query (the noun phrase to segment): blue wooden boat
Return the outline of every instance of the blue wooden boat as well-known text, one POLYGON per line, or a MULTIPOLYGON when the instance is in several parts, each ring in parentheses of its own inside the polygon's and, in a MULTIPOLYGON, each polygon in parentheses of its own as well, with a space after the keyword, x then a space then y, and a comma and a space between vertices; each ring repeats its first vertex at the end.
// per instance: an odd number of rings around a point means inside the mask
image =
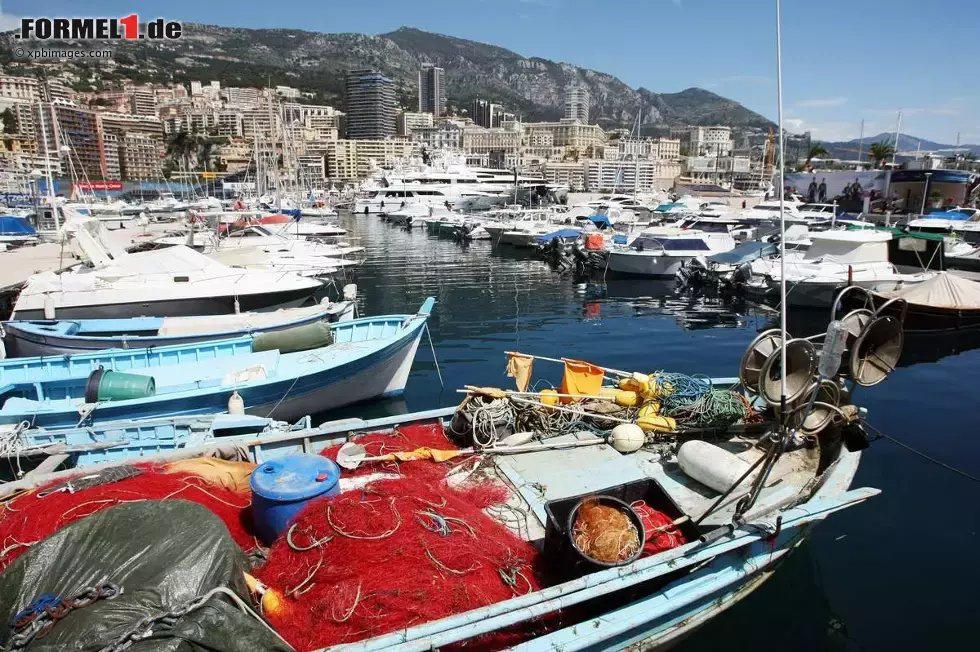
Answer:
POLYGON ((114 348, 137 349, 235 338, 245 335, 279 331, 321 321, 345 321, 352 318, 354 309, 352 300, 308 307, 283 309, 271 312, 185 317, 143 317, 111 319, 45 320, 13 320, 4 323, 0 329, 6 332, 8 354, 12 357, 72 355, 82 352, 114 348))
MULTIPOLYGON (((880 493, 872 488, 849 489, 862 455, 841 445, 839 429, 820 435, 817 450, 803 448, 785 453, 776 463, 755 507, 740 522, 731 522, 737 495, 688 533, 688 543, 621 566, 598 571, 481 608, 334 648, 354 652, 421 652, 468 641, 485 634, 527 624, 549 614, 562 613, 559 628, 518 645, 515 649, 533 652, 667 648, 757 589, 790 553, 804 541, 813 526, 835 512, 852 507, 880 493)), ((678 508, 680 514, 696 520, 720 494, 683 475, 664 450, 645 450, 624 454, 602 445, 485 458, 480 470, 511 489, 509 517, 501 519, 521 537, 544 546, 547 503, 643 480, 678 508)), ((380 432, 396 435, 399 428, 416 423, 446 422, 455 408, 449 408, 372 420, 350 419, 300 431, 214 438, 219 442, 247 450, 247 457, 257 463, 300 452, 316 454, 361 432, 380 432)), ((748 461, 762 453, 750 444, 761 438, 744 435, 718 442, 748 461)), ((67 477, 62 473, 0 485, 0 498, 22 489, 67 477)), ((167 461, 174 458, 173 454, 145 456, 145 462, 167 461)), ((213 455, 218 449, 213 445, 185 451, 213 455)), ((105 467, 120 463, 116 458, 106 457, 105 467)), ((595 435, 580 433, 562 438, 587 438, 595 435)))
POLYGON ((388 315, 332 324, 333 344, 285 354, 277 350, 253 351, 253 336, 218 341, 134 350, 115 349, 78 355, 0 360, 0 423, 15 424, 26 422, 35 427, 66 428, 113 420, 212 414, 225 411, 234 391, 242 398, 248 414, 288 420, 361 401, 402 393, 434 299, 429 297, 415 315, 388 315), (156 392, 143 398, 86 403, 85 398, 89 375, 100 369, 152 377, 156 392))

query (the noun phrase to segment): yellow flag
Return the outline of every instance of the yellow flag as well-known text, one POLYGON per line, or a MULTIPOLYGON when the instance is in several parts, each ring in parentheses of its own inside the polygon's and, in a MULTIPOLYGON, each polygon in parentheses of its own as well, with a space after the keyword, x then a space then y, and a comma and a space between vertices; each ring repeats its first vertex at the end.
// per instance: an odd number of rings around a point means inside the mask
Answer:
MULTIPOLYGON (((602 385, 604 374, 602 369, 587 362, 570 360, 565 360, 565 370, 559 393, 564 394, 598 396, 602 385)), ((562 402, 567 403, 576 399, 562 398, 562 402)))
POLYGON ((508 358, 507 371, 508 377, 515 378, 516 385, 519 392, 526 392, 531 380, 533 364, 533 357, 520 354, 509 354, 508 358))

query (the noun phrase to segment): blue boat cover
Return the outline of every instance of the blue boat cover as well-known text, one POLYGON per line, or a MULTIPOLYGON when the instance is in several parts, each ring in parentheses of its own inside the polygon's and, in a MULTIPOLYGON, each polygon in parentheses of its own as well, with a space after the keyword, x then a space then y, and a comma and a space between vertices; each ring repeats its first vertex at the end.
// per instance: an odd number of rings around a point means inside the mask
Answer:
POLYGON ((764 256, 778 253, 778 246, 772 243, 760 242, 748 242, 739 245, 732 250, 712 255, 707 258, 708 261, 723 264, 737 265, 757 259, 764 256))
POLYGON ((613 237, 613 244, 619 245, 623 245, 627 244, 628 240, 627 235, 623 234, 614 234, 613 237))
POLYGON ((36 234, 35 230, 26 220, 26 218, 15 216, 0 216, 0 234, 9 236, 14 235, 31 236, 36 234))
POLYGON ((613 226, 607 215, 593 215, 588 217, 593 223, 601 229, 613 226))
POLYGON ((285 215, 288 215, 298 220, 301 216, 301 209, 281 209, 279 212, 285 215))
POLYGON ((546 243, 558 238, 576 238, 580 236, 582 232, 578 229, 562 229, 554 232, 542 235, 536 237, 536 241, 542 243, 546 243))
POLYGON ((971 216, 965 213, 953 210, 947 211, 936 211, 923 216, 924 219, 940 219, 960 221, 965 221, 969 220, 971 216))

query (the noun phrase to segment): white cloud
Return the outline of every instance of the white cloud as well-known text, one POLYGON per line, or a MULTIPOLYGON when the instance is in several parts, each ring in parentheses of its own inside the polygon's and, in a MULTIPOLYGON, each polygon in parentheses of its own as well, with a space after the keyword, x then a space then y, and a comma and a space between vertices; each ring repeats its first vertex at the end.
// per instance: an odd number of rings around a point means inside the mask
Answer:
MULTIPOLYGON (((858 138, 860 131, 860 123, 852 121, 825 121, 817 120, 813 121, 802 117, 784 117, 783 123, 786 130, 792 133, 801 133, 809 131, 813 141, 846 141, 858 138)), ((872 132, 873 124, 865 123, 865 136, 872 132)))
POLYGON ((0 31, 4 32, 20 28, 21 23, 21 19, 20 17, 5 13, 4 14, 0 8, 0 31))
POLYGON ((844 97, 835 97, 831 98, 815 99, 798 101, 795 106, 811 108, 840 106, 848 102, 848 98, 844 97))

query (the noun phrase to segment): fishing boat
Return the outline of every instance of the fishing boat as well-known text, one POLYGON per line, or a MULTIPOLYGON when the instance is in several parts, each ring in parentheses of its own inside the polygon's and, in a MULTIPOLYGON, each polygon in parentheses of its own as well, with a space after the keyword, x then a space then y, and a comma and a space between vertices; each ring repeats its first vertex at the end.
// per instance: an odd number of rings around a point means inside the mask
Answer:
POLYGON ((312 431, 308 417, 292 423, 248 415, 215 414, 183 417, 145 418, 105 422, 85 427, 51 430, 43 428, 0 428, 0 457, 19 460, 22 466, 29 466, 32 460, 39 462, 50 456, 58 456, 60 467, 73 469, 152 456, 179 451, 193 451, 199 448, 226 446, 226 451, 241 439, 248 439, 254 446, 263 438, 294 432, 312 431))
POLYGON ((131 349, 178 345, 240 337, 246 335, 280 331, 322 321, 339 322, 353 319, 355 305, 353 301, 330 302, 322 301, 316 306, 285 309, 269 312, 253 312, 236 314, 188 317, 142 317, 123 319, 101 319, 9 321, 1 325, 6 334, 8 353, 11 357, 65 355, 73 355, 80 352, 114 348, 131 349))
MULTIPOLYGON (((658 433, 635 441, 621 432, 569 430, 521 445, 506 444, 516 435, 462 449, 457 417, 467 409, 462 406, 372 420, 348 419, 310 428, 241 423, 244 433, 221 433, 237 421, 198 422, 197 436, 174 437, 172 423, 162 422, 164 436, 141 439, 138 422, 114 424, 116 431, 75 429, 56 433, 29 431, 20 434, 22 443, 80 460, 89 478, 110 472, 122 463, 140 462, 144 473, 194 457, 216 457, 252 462, 270 476, 290 469, 294 455, 326 456, 339 465, 338 490, 323 503, 307 498, 305 505, 331 505, 335 541, 326 547, 335 557, 352 537, 361 556, 348 558, 328 581, 315 583, 303 600, 289 601, 290 613, 310 611, 351 581, 361 599, 347 598, 344 620, 363 628, 351 637, 335 625, 340 616, 303 635, 307 649, 334 647, 362 651, 429 650, 483 638, 494 649, 515 645, 526 651, 616 649, 635 643, 649 649, 670 646, 760 587, 819 522, 838 511, 855 507, 880 492, 872 488, 850 488, 862 457, 859 439, 841 432, 857 425, 831 411, 810 429, 813 445, 787 445, 765 425, 658 433), (633 535, 642 542, 624 562, 595 563, 573 535, 572 518, 592 500, 638 516, 633 535), (378 582, 390 582, 390 576, 364 574, 359 559, 370 559, 397 544, 402 552, 386 566, 414 596, 398 615, 377 619, 377 608, 390 609, 371 600, 378 582), (450 517, 448 529, 435 527, 466 504, 460 499, 477 486, 496 495, 480 522, 450 517), (387 506, 374 512, 371 532, 354 534, 342 527, 366 497, 387 506), (473 553, 468 567, 445 566, 431 550, 447 551, 474 539, 488 551, 473 553), (447 603, 427 594, 489 582, 495 581, 474 598, 429 611, 447 603), (437 463, 477 455, 480 479, 471 485, 469 465, 437 463), (365 456, 367 446, 382 452, 375 457, 365 456)), ((277 535, 290 543, 273 547, 266 568, 287 562, 296 578, 284 586, 266 578, 265 592, 281 593, 320 568, 317 542, 327 535, 312 525, 326 510, 297 510, 292 517, 293 527, 277 535)), ((33 474, 0 487, 0 499, 31 488, 49 486, 72 477, 72 470, 33 474)), ((711 392, 726 392, 742 383, 771 399, 774 390, 760 375, 711 380, 711 392)), ((266 617, 287 642, 299 637, 293 621, 267 609, 266 617)), ((229 520, 260 513, 224 500, 229 520)), ((120 487, 128 503, 139 497, 139 477, 120 487)), ((657 384, 656 377, 631 374, 621 379, 657 384)), ((74 489, 77 503, 92 501, 87 489, 74 489)), ((16 501, 18 510, 32 510, 35 497, 16 501)), ((212 486, 194 500, 206 501, 218 490, 212 486)), ((678 390, 680 377, 673 376, 666 396, 678 390)), ((521 400, 516 393, 505 393, 514 410, 521 400)), ((625 373, 600 368, 600 375, 625 373)), ((761 352, 758 339, 749 352, 761 352)))
POLYGON ((81 408, 87 420, 98 421, 217 413, 226 410, 230 399, 236 391, 247 413, 288 420, 373 398, 402 394, 423 330, 435 300, 430 297, 415 315, 389 315, 329 324, 329 339, 318 332, 316 339, 295 330, 266 335, 143 349, 116 349, 65 357, 39 357, 0 361, 0 423, 16 424, 24 421, 41 427, 60 428, 77 426, 81 408), (135 396, 116 400, 102 400, 101 379, 106 371, 129 373, 122 381, 128 388, 112 396, 135 396), (267 339, 259 346, 260 338, 276 337, 277 349, 267 339))
POLYGON ((128 318, 146 316, 168 317, 225 314, 299 306, 311 300, 313 294, 323 286, 319 281, 289 273, 237 269, 220 263, 184 246, 128 254, 104 238, 104 229, 97 220, 70 220, 63 229, 72 247, 78 246, 90 264, 59 272, 45 272, 30 277, 15 303, 12 317, 19 320, 128 318))

